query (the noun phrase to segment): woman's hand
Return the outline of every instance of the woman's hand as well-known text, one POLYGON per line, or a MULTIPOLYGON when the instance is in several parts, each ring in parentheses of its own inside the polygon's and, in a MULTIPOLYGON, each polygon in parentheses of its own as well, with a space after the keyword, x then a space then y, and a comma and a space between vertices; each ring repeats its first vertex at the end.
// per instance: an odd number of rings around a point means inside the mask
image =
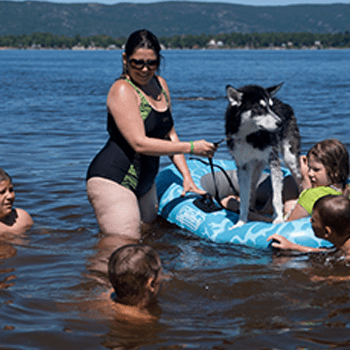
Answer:
POLYGON ((206 193, 207 192, 197 187, 194 182, 192 178, 193 177, 185 177, 183 181, 183 191, 180 196, 184 196, 187 192, 193 192, 202 195, 206 193))
POLYGON ((216 147, 213 143, 205 141, 206 140, 199 140, 193 142, 193 150, 192 154, 203 157, 213 157, 217 149, 217 145, 216 147))

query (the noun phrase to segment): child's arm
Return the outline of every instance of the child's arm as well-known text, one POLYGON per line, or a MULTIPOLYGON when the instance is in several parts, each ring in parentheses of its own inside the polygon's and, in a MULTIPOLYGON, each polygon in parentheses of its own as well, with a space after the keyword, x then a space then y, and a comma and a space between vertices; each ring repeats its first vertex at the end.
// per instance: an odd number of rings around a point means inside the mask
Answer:
POLYGON ((304 208, 298 203, 296 203, 295 207, 291 211, 290 213, 285 220, 286 221, 291 221, 296 220, 301 218, 310 216, 310 215, 305 208, 304 208))
POLYGON ((268 241, 274 240, 276 242, 272 242, 271 245, 273 248, 277 248, 283 250, 292 250, 301 252, 305 253, 316 252, 328 251, 327 250, 326 248, 315 248, 303 246, 295 243, 290 242, 289 240, 282 236, 278 234, 273 234, 267 238, 267 242, 268 241))

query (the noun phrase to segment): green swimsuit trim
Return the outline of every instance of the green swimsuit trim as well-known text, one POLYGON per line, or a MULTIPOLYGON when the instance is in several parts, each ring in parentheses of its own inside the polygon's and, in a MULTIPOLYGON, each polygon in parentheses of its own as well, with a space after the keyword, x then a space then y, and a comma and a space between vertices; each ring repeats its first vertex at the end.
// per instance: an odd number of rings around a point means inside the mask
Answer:
MULTIPOLYGON (((132 81, 126 78, 125 80, 136 90, 139 95, 141 100, 140 109, 141 116, 144 121, 148 116, 150 113, 152 108, 142 92, 139 89, 132 81)), ((166 99, 168 105, 168 98, 166 93, 162 86, 161 88, 163 93, 166 99)))
MULTIPOLYGON (((121 183, 121 185, 131 190, 135 191, 137 187, 139 181, 140 167, 140 160, 141 156, 139 153, 135 153, 134 158, 126 174, 121 183)), ((139 95, 141 100, 140 109, 141 116, 143 120, 146 120, 150 113, 152 108, 142 92, 139 89, 131 80, 125 79, 136 91, 139 95)), ((168 98, 166 93, 162 87, 162 92, 164 95, 168 105, 168 98)))

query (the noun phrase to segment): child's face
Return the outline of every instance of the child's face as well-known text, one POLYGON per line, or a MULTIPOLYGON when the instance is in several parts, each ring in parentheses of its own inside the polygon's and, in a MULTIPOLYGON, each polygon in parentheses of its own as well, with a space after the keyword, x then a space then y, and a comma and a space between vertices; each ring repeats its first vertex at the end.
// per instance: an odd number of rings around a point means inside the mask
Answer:
POLYGON ((321 186, 328 186, 332 184, 332 182, 327 173, 326 169, 322 163, 316 160, 314 156, 312 155, 311 154, 308 158, 308 175, 311 182, 313 188, 321 186))
POLYGON ((322 223, 319 213, 317 209, 315 209, 312 214, 311 218, 310 219, 311 225, 316 237, 320 238, 324 238, 326 231, 326 230, 323 224, 322 223))
POLYGON ((13 186, 10 180, 4 180, 0 182, 0 219, 1 219, 7 216, 11 213, 13 204, 15 199, 15 195, 14 191, 13 186))

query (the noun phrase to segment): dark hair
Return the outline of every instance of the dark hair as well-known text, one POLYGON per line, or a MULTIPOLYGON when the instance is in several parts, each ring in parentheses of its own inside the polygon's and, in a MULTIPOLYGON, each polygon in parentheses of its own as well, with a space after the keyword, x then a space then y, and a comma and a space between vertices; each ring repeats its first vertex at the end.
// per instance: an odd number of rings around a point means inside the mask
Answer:
POLYGON ((156 251, 149 246, 134 244, 130 244, 117 249, 110 257, 108 265, 108 271, 109 279, 115 291, 119 302, 130 305, 137 305, 144 296, 145 287, 150 277, 151 278, 156 278, 161 267, 161 261, 156 251))
POLYGON ((323 164, 326 170, 327 174, 333 183, 342 183, 344 187, 346 183, 349 176, 349 154, 345 145, 336 139, 327 139, 317 143, 308 151, 307 156, 308 160, 311 155, 315 157, 315 159, 323 164))
MULTIPOLYGON (((139 48, 152 49, 155 53, 157 57, 158 63, 158 68, 162 57, 160 53, 161 49, 160 43, 155 35, 146 29, 142 29, 134 32, 130 35, 125 45, 124 51, 127 59, 139 48)), ((126 67, 123 67, 123 74, 127 73, 126 71, 126 67)))
POLYGON ((328 226, 334 231, 341 237, 350 236, 350 200, 342 195, 327 195, 318 199, 313 206, 313 210, 318 212, 323 226, 328 226))
POLYGON ((9 174, 6 172, 1 168, 0 169, 0 182, 4 181, 8 181, 12 182, 12 180, 9 174))

